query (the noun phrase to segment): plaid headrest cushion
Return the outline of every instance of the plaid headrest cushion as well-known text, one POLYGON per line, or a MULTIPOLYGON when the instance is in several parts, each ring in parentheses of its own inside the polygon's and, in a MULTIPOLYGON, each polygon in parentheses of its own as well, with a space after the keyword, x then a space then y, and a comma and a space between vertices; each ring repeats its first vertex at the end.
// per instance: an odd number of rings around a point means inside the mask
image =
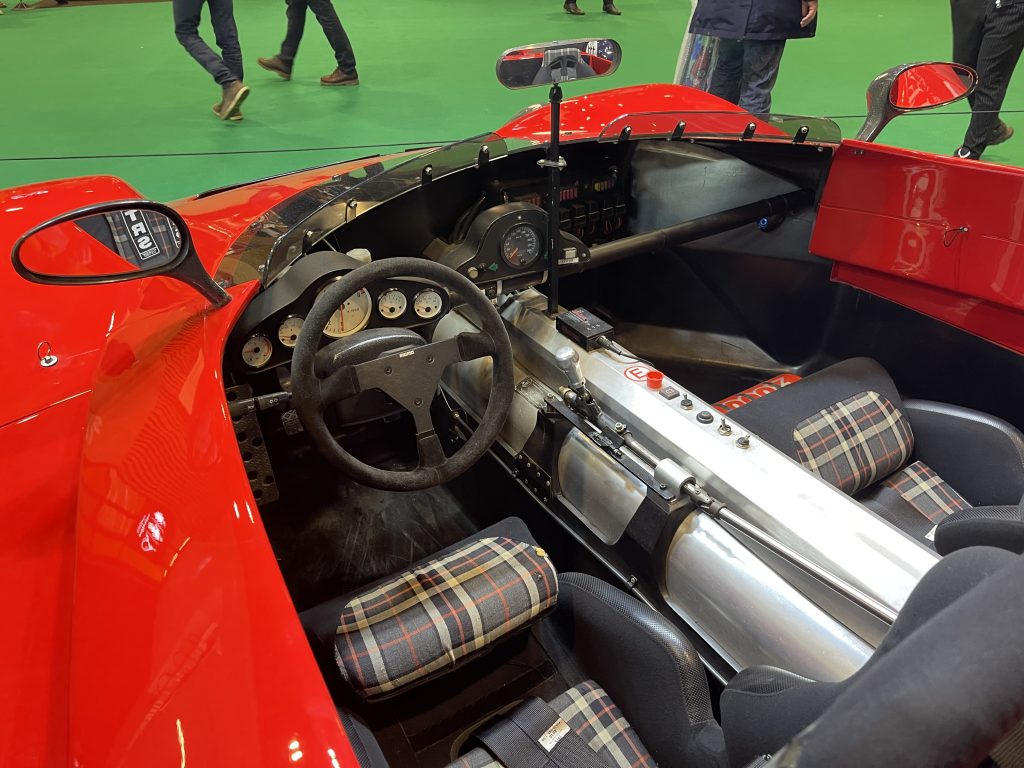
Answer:
POLYGON ((453 666, 456 662, 487 647, 493 641, 529 623, 556 604, 558 587, 556 572, 542 548, 505 538, 478 539, 441 558, 426 563, 350 600, 341 613, 334 650, 341 674, 361 696, 368 698, 384 695, 453 666))
POLYGON ((914 440, 909 422, 887 398, 874 391, 864 391, 824 409, 799 423, 793 433, 799 459, 804 466, 847 494, 852 495, 897 471, 908 461, 913 451, 914 440))

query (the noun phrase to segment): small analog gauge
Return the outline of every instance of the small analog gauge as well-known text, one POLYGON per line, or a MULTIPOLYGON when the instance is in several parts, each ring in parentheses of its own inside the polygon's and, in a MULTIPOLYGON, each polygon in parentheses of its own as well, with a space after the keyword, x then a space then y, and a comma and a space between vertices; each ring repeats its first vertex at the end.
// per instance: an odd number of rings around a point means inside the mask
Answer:
POLYGON ((408 301, 406 296, 400 289, 392 288, 381 294, 378 300, 378 310, 383 317, 390 319, 399 317, 405 313, 408 305, 408 301))
POLYGON ((441 294, 435 289, 429 288, 419 292, 415 297, 413 303, 415 314, 422 319, 429 319, 437 316, 443 307, 443 300, 441 294))
POLYGON ((364 328, 369 321, 372 308, 372 298, 366 289, 361 289, 357 293, 349 297, 338 310, 333 313, 324 330, 324 334, 332 338, 340 338, 348 336, 364 328))
POLYGON ((271 342, 269 338, 262 334, 255 334, 248 338, 242 348, 242 358, 244 363, 252 368, 259 368, 264 366, 270 360, 273 351, 271 342))
POLYGON ((295 315, 285 318, 281 323, 278 330, 278 339, 286 348, 293 348, 296 346, 298 337, 303 325, 303 318, 295 315))
POLYGON ((542 249, 541 235, 536 228, 529 224, 521 223, 509 229, 501 239, 501 251, 503 260, 510 266, 516 268, 522 268, 529 267, 540 257, 542 249))

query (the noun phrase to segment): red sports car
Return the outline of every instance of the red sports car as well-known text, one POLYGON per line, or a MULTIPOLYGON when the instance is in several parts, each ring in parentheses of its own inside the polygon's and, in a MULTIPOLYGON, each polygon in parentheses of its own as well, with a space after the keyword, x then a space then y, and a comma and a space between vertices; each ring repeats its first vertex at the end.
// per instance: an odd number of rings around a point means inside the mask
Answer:
POLYGON ((71 179, 1 191, 0 281, 8 308, 0 437, 5 628, 0 639, 0 764, 7 766, 508 766, 512 768, 764 765, 855 765, 1020 764, 1013 729, 1024 714, 1022 533, 1024 384, 1024 171, 872 144, 893 116, 967 96, 974 73, 944 63, 898 67, 873 81, 862 139, 844 140, 829 120, 748 113, 698 90, 663 84, 560 99, 573 80, 614 71, 622 51, 610 40, 516 47, 498 65, 499 78, 520 88, 522 60, 545 68, 551 104, 529 108, 494 133, 442 148, 351 161, 206 192, 164 207, 112 176, 71 179))

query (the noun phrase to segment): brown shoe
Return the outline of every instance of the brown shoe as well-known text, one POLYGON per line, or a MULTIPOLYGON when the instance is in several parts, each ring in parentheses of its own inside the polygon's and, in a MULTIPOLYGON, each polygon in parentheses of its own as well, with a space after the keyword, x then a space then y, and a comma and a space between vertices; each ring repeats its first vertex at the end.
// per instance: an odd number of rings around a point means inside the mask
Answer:
POLYGON ((237 80, 223 87, 223 97, 221 102, 213 107, 214 112, 221 120, 241 120, 241 115, 240 106, 249 94, 249 88, 237 80))
POLYGON ((328 86, 354 86, 359 84, 358 74, 354 71, 347 73, 342 72, 341 68, 336 68, 333 72, 320 78, 321 85, 328 86))
MULTIPOLYGON (((227 119, 231 121, 240 121, 244 119, 243 115, 240 109, 236 109, 233 113, 229 115, 227 119)), ((219 118, 224 119, 220 110, 220 104, 215 104, 213 107, 213 111, 219 118)))
POLYGON ((573 15, 585 15, 585 12, 578 7, 577 3, 572 0, 564 3, 564 9, 568 14, 573 15))
POLYGON ((283 79, 287 81, 291 79, 291 67, 287 64, 278 56, 274 56, 269 58, 258 58, 258 64, 263 68, 277 74, 283 79))
POLYGON ((603 11, 608 14, 617 16, 621 15, 621 11, 615 6, 614 2, 605 2, 603 6, 603 11))

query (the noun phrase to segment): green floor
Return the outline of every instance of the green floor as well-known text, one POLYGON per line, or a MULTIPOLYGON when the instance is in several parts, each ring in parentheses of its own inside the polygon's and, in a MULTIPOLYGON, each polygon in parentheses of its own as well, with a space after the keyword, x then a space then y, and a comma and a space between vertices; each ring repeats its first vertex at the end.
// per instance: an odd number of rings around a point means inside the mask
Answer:
MULTIPOLYGON (((209 111, 220 91, 175 42, 169 2, 89 6, 83 4, 0 15, 0 127, 0 187, 80 174, 109 173, 121 176, 154 199, 170 199, 218 185, 424 142, 453 140, 497 127, 522 106, 544 99, 544 91, 505 91, 494 79, 494 61, 502 49, 530 41, 597 35, 616 37, 624 47, 624 63, 615 76, 566 89, 575 92, 671 79, 689 6, 687 0, 619 0, 624 15, 615 19, 599 12, 599 0, 579 0, 588 15, 570 18, 561 11, 561 0, 335 0, 356 49, 362 83, 358 88, 322 88, 317 78, 334 67, 327 44, 312 18, 292 82, 285 82, 255 66, 255 57, 275 53, 284 29, 283 0, 238 0, 236 9, 251 94, 241 124, 218 122, 209 111)), ((863 115, 865 86, 878 71, 904 61, 948 58, 950 47, 947 4, 942 0, 824 0, 818 38, 789 44, 775 96, 775 112, 838 116, 863 115)), ((963 114, 926 114, 897 120, 881 137, 887 143, 945 153, 957 147, 967 120, 963 114)), ((1024 166, 1024 122, 1018 139, 989 151, 985 159, 1024 166)), ((1006 109, 1024 108, 1024 75, 1012 86, 1006 109)), ((845 135, 853 135, 860 120, 838 119, 845 135)))

